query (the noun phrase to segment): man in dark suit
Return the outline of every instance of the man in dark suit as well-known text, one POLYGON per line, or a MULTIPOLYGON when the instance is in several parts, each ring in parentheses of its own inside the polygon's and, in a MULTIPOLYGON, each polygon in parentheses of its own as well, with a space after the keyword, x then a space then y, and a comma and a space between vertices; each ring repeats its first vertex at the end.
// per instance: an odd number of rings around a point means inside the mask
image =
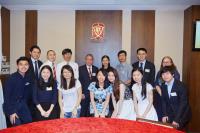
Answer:
POLYGON ((36 80, 34 79, 38 80, 39 76, 39 69, 43 63, 39 60, 41 52, 41 49, 38 47, 40 46, 34 45, 30 48, 29 52, 31 57, 29 60, 30 67, 29 68, 28 72, 33 79, 36 80))
POLYGON ((9 78, 7 80, 4 87, 4 106, 3 104, 5 115, 9 118, 10 122, 13 126, 19 125, 27 123, 32 122, 32 119, 30 111, 27 104, 27 91, 31 90, 33 85, 33 84, 31 81, 29 76, 27 76, 27 73, 26 73, 29 67, 28 58, 24 57, 19 57, 21 58, 17 59, 17 70, 15 73, 11 74, 9 78))
POLYGON ((96 81, 96 73, 98 70, 98 68, 97 67, 93 65, 93 61, 94 59, 92 54, 87 54, 85 58, 85 60, 86 64, 82 66, 79 67, 79 79, 82 85, 82 93, 81 110, 81 117, 86 117, 90 116, 89 110, 90 100, 90 93, 88 89, 89 84, 92 82, 96 81))
POLYGON ((161 86, 162 94, 162 107, 163 115, 162 120, 165 124, 167 122, 172 123, 172 125, 176 128, 180 129, 184 127, 188 122, 190 120, 191 114, 189 105, 188 101, 187 90, 183 83, 181 81, 174 79, 174 72, 172 67, 168 66, 165 66, 161 71, 162 79, 166 82, 161 86))
POLYGON ((144 73, 143 75, 145 80, 153 86, 154 86, 155 76, 155 65, 149 61, 147 59, 146 61, 147 54, 147 50, 144 48, 140 48, 138 49, 137 50, 137 55, 138 61, 132 64, 133 68, 140 68, 142 69, 144 73))
MULTIPOLYGON (((40 46, 34 45, 30 48, 29 52, 31 57, 29 60, 29 64, 30 66, 27 72, 28 76, 30 76, 32 81, 30 82, 33 82, 38 81, 39 77, 39 68, 41 67, 42 63, 39 59, 40 58, 41 50, 39 47, 40 46)), ((33 121, 35 120, 35 116, 34 118, 35 112, 35 107, 33 103, 32 96, 33 90, 29 90, 28 95, 27 93, 28 99, 27 97, 28 101, 28 105, 32 115, 33 121)))

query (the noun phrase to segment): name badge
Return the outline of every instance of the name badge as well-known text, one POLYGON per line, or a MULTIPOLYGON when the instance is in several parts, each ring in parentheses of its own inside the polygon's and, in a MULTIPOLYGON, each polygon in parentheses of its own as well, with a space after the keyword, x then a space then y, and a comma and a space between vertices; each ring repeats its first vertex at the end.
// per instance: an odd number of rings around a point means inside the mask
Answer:
POLYGON ((150 69, 144 69, 146 70, 144 71, 149 73, 150 71, 150 69))
POLYGON ((25 84, 26 86, 30 84, 31 83, 27 82, 25 84))
POLYGON ((171 95, 172 96, 177 96, 176 92, 172 92, 171 95))
POLYGON ((46 87, 47 92, 48 91, 52 91, 52 87, 46 87))
POLYGON ((92 73, 92 76, 96 76, 96 73, 92 73))

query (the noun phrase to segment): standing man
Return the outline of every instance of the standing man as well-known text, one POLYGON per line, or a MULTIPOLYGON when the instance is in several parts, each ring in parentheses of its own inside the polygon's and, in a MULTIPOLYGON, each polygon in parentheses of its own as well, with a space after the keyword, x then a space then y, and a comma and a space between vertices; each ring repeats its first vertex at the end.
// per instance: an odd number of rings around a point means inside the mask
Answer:
POLYGON ((13 73, 8 79, 5 84, 4 93, 4 109, 5 113, 9 118, 12 125, 14 126, 31 122, 32 120, 31 114, 28 107, 27 102, 27 95, 30 89, 31 91, 33 83, 31 81, 30 76, 26 75, 28 74, 26 73, 29 68, 29 62, 28 58, 24 57, 20 57, 16 62, 17 66, 17 72, 13 73))
POLYGON ((54 50, 48 50, 47 53, 47 61, 43 63, 41 67, 40 66, 40 70, 44 65, 47 65, 51 67, 53 74, 55 80, 56 78, 56 63, 55 62, 56 58, 56 54, 54 50))
POLYGON ((88 87, 90 84, 90 83, 95 81, 96 79, 96 73, 98 70, 99 69, 95 66, 93 64, 94 59, 92 54, 87 54, 85 57, 85 62, 86 64, 84 65, 79 67, 79 79, 82 85, 82 93, 81 110, 81 117, 88 117, 90 114, 89 110, 90 100, 90 93, 88 89, 88 87))
POLYGON ((29 52, 31 57, 29 61, 30 66, 28 72, 33 79, 34 81, 35 79, 38 80, 39 76, 39 68, 41 67, 42 63, 39 59, 40 58, 41 50, 39 47, 40 46, 34 45, 30 48, 29 52))
POLYGON ((162 110, 163 114, 162 121, 165 123, 172 123, 172 125, 176 128, 180 129, 184 128, 189 121, 191 117, 191 111, 189 105, 188 98, 187 89, 184 84, 180 81, 175 79, 174 76, 174 69, 170 66, 166 66, 161 69, 161 76, 165 83, 161 86, 162 94, 161 99, 162 97, 162 110))
POLYGON ((126 63, 126 59, 127 55, 126 51, 122 50, 118 52, 118 59, 120 63, 120 65, 119 63, 116 67, 116 69, 119 75, 120 80, 126 85, 129 86, 131 83, 131 76, 132 78, 131 74, 132 70, 132 66, 131 65, 126 63))
POLYGON ((138 49, 137 50, 137 55, 138 61, 132 64, 133 68, 139 68, 143 70, 144 79, 153 86, 154 86, 155 76, 155 65, 149 61, 147 59, 146 61, 147 54, 147 50, 144 48, 140 48, 138 49))
POLYGON ((78 65, 76 62, 71 61, 72 52, 71 49, 67 48, 68 49, 64 49, 62 52, 63 57, 64 61, 58 64, 56 70, 56 77, 58 85, 58 89, 60 86, 60 82, 61 82, 60 80, 61 70, 64 65, 70 65, 72 67, 74 74, 75 79, 78 79, 79 78, 79 74, 78 65))
MULTIPOLYGON (((39 68, 41 67, 42 63, 39 59, 40 58, 41 50, 39 47, 40 46, 34 45, 30 48, 29 52, 30 54, 31 59, 30 57, 29 62, 29 68, 27 72, 31 79, 30 78, 31 82, 33 82, 38 81, 39 79, 39 68)), ((33 91, 31 90, 30 89, 28 93, 27 91, 28 95, 27 93, 28 102, 28 106, 30 110, 33 120, 34 122, 35 120, 35 108, 32 98, 33 91)))

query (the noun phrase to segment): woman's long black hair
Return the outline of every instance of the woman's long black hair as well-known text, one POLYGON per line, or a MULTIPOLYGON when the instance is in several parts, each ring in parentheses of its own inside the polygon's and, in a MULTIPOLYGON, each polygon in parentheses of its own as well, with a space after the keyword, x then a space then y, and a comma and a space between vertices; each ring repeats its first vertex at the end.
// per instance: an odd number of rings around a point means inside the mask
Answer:
POLYGON ((44 90, 47 88, 45 87, 54 87, 54 85, 55 81, 53 77, 53 73, 51 67, 48 65, 44 65, 41 69, 39 74, 38 87, 39 89, 44 90), (50 72, 50 76, 48 82, 45 82, 41 75, 41 74, 44 69, 48 69, 50 72))
POLYGON ((66 90, 69 89, 73 88, 75 85, 76 79, 75 79, 73 70, 71 66, 69 65, 64 65, 61 70, 61 86, 60 87, 66 90), (65 69, 69 71, 71 74, 72 75, 71 78, 69 85, 69 88, 67 88, 67 84, 68 84, 66 80, 63 75, 63 72, 65 69))
MULTIPOLYGON (((103 72, 101 73, 105 76, 104 87, 103 88, 105 89, 110 85, 108 81, 107 79, 106 81, 107 77, 107 71, 101 68, 97 71, 96 76, 97 76, 99 72, 103 72)), ((99 82, 97 77, 96 80, 96 86, 94 87, 99 88, 99 82)))
POLYGON ((144 80, 143 70, 139 68, 133 68, 132 73, 132 85, 136 83, 133 79, 133 72, 138 71, 143 75, 141 82, 142 88, 141 94, 143 98, 143 101, 147 96, 146 92, 147 94, 146 87, 147 83, 145 79, 144 80))
MULTIPOLYGON (((110 60, 110 59, 108 55, 104 55, 103 57, 102 55, 101 62, 103 61, 104 58, 107 58, 110 63, 110 60)), ((108 68, 110 68, 110 64, 109 62, 108 64, 108 68)), ((102 62, 102 68, 104 69, 104 66, 102 62)))

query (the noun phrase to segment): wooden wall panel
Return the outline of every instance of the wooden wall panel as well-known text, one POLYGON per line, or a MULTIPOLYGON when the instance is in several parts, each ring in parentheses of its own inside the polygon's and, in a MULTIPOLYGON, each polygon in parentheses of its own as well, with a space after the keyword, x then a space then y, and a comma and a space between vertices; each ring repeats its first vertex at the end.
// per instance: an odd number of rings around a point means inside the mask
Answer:
POLYGON ((35 10, 26 10, 25 23, 25 54, 28 58, 30 56, 29 54, 29 50, 32 45, 37 45, 37 11, 35 10))
MULTIPOLYGON (((10 61, 10 10, 6 9, 8 8, 2 7, 1 10, 1 18, 2 34, 2 55, 7 57, 7 60, 10 61)), ((0 79, 2 82, 3 87, 6 79, 7 79, 8 75, 1 75, 0 73, 0 79)))
POLYGON ((91 53, 93 54, 95 59, 94 64, 99 67, 101 66, 101 58, 104 54, 109 55, 109 56, 111 60, 111 65, 115 67, 118 62, 117 54, 120 49, 121 51, 122 37, 122 11, 83 11, 79 10, 81 11, 76 11, 76 30, 75 49, 76 53, 75 58, 79 65, 83 65, 84 63, 84 58, 86 54, 91 53), (92 24, 97 22, 101 22, 105 24, 105 36, 103 41, 96 42, 91 40, 91 36, 92 24))
POLYGON ((7 60, 10 61, 10 11, 4 7, 2 7, 1 10, 2 27, 2 54, 5 56, 7 56, 7 60))
POLYGON ((132 30, 131 39, 131 63, 137 61, 136 50, 141 47, 143 47, 147 49, 148 53, 148 57, 147 59, 153 62, 154 62, 154 52, 155 34, 155 11, 151 10, 144 10, 146 11, 140 10, 136 10, 132 11, 132 22, 131 32, 132 30))
POLYGON ((187 85, 189 94, 189 101, 191 106, 192 112, 192 116, 193 116, 190 122, 188 127, 190 132, 200 132, 200 128, 199 124, 200 118, 200 97, 199 99, 200 93, 200 52, 198 51, 192 51, 193 39, 194 27, 194 23, 196 19, 200 19, 200 6, 192 6, 184 11, 184 32, 183 55, 183 82, 187 85))

